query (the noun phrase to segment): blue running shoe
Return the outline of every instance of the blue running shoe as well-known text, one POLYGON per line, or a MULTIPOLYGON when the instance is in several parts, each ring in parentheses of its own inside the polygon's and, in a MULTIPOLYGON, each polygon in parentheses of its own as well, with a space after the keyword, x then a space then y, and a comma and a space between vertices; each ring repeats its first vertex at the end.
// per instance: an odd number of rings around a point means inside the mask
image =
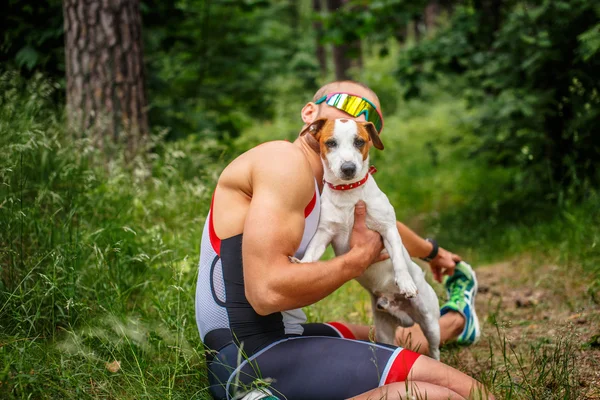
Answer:
POLYGON ((454 311, 459 313, 465 317, 465 327, 463 331, 456 340, 460 345, 470 345, 476 343, 480 337, 480 325, 475 310, 475 296, 478 289, 478 285, 475 272, 470 265, 463 261, 457 264, 453 275, 445 278, 444 284, 449 300, 441 307, 441 316, 450 311, 454 311))

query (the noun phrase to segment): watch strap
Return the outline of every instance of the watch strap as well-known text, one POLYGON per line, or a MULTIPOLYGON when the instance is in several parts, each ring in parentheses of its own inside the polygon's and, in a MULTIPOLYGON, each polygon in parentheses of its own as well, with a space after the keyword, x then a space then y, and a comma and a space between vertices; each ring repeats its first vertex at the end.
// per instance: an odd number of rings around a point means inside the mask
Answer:
POLYGON ((432 249, 430 253, 427 257, 421 258, 424 261, 429 262, 433 260, 437 255, 438 254, 439 246, 436 240, 431 238, 424 239, 432 244, 432 249))

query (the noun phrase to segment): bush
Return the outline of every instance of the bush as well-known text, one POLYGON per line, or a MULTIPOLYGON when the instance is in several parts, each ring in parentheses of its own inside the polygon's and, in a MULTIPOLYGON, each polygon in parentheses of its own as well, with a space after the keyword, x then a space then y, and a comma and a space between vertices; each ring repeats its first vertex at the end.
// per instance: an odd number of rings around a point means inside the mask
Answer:
POLYGON ((26 83, 16 73, 4 73, 0 78, 0 340, 3 346, 0 352, 0 394, 47 396, 61 392, 60 397, 78 397, 81 391, 94 395, 94 385, 103 387, 101 392, 115 398, 133 380, 139 383, 138 392, 162 398, 173 386, 180 371, 186 371, 185 384, 178 386, 188 397, 204 385, 205 371, 198 366, 204 362, 195 349, 201 349, 194 320, 193 301, 199 241, 215 178, 223 163, 224 148, 213 141, 193 139, 171 143, 154 140, 151 152, 128 165, 121 158, 104 165, 102 156, 85 141, 71 141, 65 134, 62 111, 51 104, 55 85, 38 76, 26 83), (109 378, 104 362, 122 360, 123 374, 109 378), (83 383, 77 376, 80 367, 93 378, 83 383), (150 369, 152 373, 145 376, 139 368, 150 369))
POLYGON ((424 82, 457 75, 463 76, 464 80, 452 80, 445 88, 465 97, 474 113, 470 122, 477 139, 473 144, 471 154, 483 157, 492 164, 521 168, 513 183, 519 190, 530 192, 534 189, 555 200, 565 193, 581 194, 600 183, 598 168, 600 161, 600 137, 596 123, 600 117, 600 62, 598 40, 598 22, 600 7, 585 0, 565 1, 541 0, 534 2, 505 2, 495 13, 494 23, 489 23, 490 10, 469 6, 459 7, 449 25, 431 39, 423 41, 404 53, 399 66, 398 77, 405 86, 407 97, 419 95, 424 82))

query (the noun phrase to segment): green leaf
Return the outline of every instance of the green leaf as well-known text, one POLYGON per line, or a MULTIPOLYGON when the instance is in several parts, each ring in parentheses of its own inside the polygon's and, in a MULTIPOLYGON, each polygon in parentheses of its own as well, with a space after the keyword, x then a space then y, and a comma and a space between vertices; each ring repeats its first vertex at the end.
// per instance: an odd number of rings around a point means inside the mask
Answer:
POLYGON ((21 67, 25 66, 27 69, 32 70, 37 64, 40 56, 37 50, 32 47, 28 45, 18 51, 15 56, 15 60, 18 66, 21 67))

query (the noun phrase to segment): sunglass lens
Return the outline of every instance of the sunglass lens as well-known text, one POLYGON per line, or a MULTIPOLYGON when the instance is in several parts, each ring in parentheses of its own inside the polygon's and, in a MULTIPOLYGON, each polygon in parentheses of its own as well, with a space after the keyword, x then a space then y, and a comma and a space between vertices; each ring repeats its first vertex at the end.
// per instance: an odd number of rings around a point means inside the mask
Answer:
POLYGON ((349 114, 354 117, 357 117, 364 113, 368 121, 374 124, 379 133, 383 125, 382 124, 381 118, 374 105, 360 97, 343 93, 337 93, 332 95, 325 103, 349 114))

